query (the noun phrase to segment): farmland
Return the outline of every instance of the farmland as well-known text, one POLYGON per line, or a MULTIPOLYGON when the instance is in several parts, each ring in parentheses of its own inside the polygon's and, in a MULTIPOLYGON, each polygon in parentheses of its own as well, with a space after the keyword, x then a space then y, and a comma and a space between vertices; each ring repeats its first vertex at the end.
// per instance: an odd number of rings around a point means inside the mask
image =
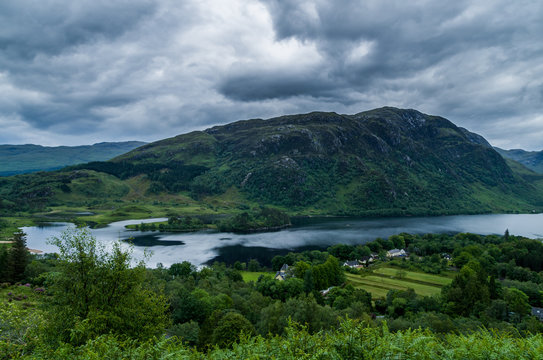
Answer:
POLYGON ((374 298, 383 298, 391 290, 405 290, 412 288, 418 295, 425 296, 432 296, 440 293, 443 286, 449 284, 453 279, 443 276, 400 270, 388 267, 381 267, 367 274, 358 275, 349 273, 346 274, 348 283, 352 284, 356 288, 361 288, 371 293, 374 298))

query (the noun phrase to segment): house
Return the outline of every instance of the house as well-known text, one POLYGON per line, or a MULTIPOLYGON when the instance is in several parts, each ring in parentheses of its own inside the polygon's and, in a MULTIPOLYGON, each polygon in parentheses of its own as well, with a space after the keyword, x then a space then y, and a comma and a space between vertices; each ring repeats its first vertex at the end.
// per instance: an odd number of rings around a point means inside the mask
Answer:
POLYGON ((358 260, 350 260, 352 261, 347 261, 343 263, 343 266, 346 266, 351 268, 355 268, 361 266, 358 260))
POLYGON ((386 255, 388 257, 406 257, 407 255, 407 253, 402 249, 391 249, 393 250, 389 250, 386 255))
POLYGON ((441 256, 444 259, 449 261, 452 260, 452 256, 450 254, 446 253, 442 253, 441 256))
POLYGON ((332 286, 324 290, 321 290, 320 292, 322 296, 327 296, 330 291, 330 290, 334 288, 334 286, 332 286))
POLYGON ((289 275, 289 267, 287 264, 283 264, 283 265, 279 271, 276 274, 274 278, 276 280, 282 281, 286 279, 287 275, 289 275))
POLYGON ((543 308, 536 307, 532 307, 531 310, 532 317, 533 316, 535 316, 539 321, 543 321, 543 308))
POLYGON ((377 259, 378 259, 378 255, 371 254, 370 256, 364 256, 358 261, 363 265, 368 266, 377 259))

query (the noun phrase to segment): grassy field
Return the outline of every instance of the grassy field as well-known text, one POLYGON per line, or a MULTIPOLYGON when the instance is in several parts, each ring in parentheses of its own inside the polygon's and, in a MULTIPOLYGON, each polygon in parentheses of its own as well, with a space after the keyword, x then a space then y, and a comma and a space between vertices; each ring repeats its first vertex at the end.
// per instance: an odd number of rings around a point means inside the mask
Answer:
MULTIPOLYGON (((403 270, 404 275, 403 279, 407 280, 411 280, 442 286, 449 284, 452 278, 430 274, 403 270)), ((397 277, 399 269, 386 267, 373 270, 375 274, 385 275, 391 277, 397 277)))
POLYGON ((14 232, 18 231, 18 228, 23 226, 36 225, 32 219, 12 217, 0 217, 0 241, 3 242, 12 240, 14 232))
POLYGON ((386 267, 382 267, 374 270, 373 274, 363 275, 358 275, 347 273, 347 282, 351 284, 356 288, 361 288, 371 293, 374 298, 383 298, 391 290, 405 290, 412 288, 418 295, 425 296, 432 296, 440 293, 443 286, 448 284, 453 280, 449 277, 408 271, 403 271, 399 279, 398 269, 386 267))
POLYGON ((241 271, 241 275, 242 275, 244 281, 247 282, 253 281, 256 282, 261 275, 265 275, 264 276, 268 275, 272 276, 276 273, 268 272, 257 272, 241 271))

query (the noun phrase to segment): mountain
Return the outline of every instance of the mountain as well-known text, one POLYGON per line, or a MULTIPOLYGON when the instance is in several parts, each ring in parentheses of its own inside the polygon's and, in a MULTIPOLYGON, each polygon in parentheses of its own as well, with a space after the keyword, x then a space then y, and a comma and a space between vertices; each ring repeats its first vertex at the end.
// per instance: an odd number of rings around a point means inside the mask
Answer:
POLYGON ((105 161, 134 149, 145 144, 144 142, 132 141, 127 142, 105 142, 92 145, 78 146, 71 146, 47 147, 29 144, 25 145, 0 145, 0 176, 4 176, 41 171, 47 171, 59 169, 68 165, 84 163, 91 161, 105 161))
POLYGON ((426 115, 417 111, 387 107, 350 115, 316 112, 307 114, 283 116, 267 120, 257 119, 240 121, 147 144, 106 162, 94 162, 70 167, 57 172, 0 181, 0 194, 4 199, 4 208, 20 206, 28 209, 49 207, 59 204, 84 205, 102 209, 113 208, 122 213, 131 212, 134 206, 142 206, 149 211, 161 207, 180 212, 216 212, 239 211, 260 205, 275 206, 294 214, 371 215, 422 215, 522 211, 540 211, 543 207, 543 178, 518 164, 513 168, 480 136, 458 127, 443 117, 426 115))
POLYGON ((504 150, 496 147, 496 151, 505 157, 516 161, 522 164, 528 168, 538 173, 543 174, 543 151, 527 151, 519 149, 504 150))

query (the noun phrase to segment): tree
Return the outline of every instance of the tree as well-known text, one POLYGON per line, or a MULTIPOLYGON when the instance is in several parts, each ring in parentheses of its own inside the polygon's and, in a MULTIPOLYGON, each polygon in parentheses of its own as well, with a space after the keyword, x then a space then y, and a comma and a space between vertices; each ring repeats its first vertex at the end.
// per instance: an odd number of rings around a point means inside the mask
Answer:
POLYGON ((257 272, 261 270, 261 267, 259 261, 255 259, 251 259, 248 264, 248 271, 251 272, 257 272))
POLYGON ((8 252, 7 271, 7 280, 11 282, 17 282, 23 280, 26 267, 29 261, 29 257, 28 250, 26 246, 26 235, 23 231, 19 231, 14 234, 14 238, 13 243, 11 248, 8 252))
POLYGON ((166 312, 168 307, 164 296, 144 288, 145 270, 143 261, 134 267, 131 266, 131 249, 125 251, 119 241, 112 243, 112 249, 106 251, 105 247, 97 242, 88 229, 78 229, 70 228, 50 242, 59 248, 59 258, 58 271, 51 274, 48 280, 53 297, 49 304, 50 334, 53 342, 60 341, 79 344, 103 334, 111 334, 127 338, 142 340, 161 333, 168 324, 166 312))
POLYGON ((8 255, 7 247, 1 244, 0 245, 0 282, 3 282, 7 281, 7 275, 8 259, 9 253, 8 255))
POLYGON ((506 288, 504 292, 504 299, 507 304, 509 311, 514 313, 513 319, 516 321, 520 321, 524 316, 530 314, 531 307, 528 301, 528 296, 523 292, 515 288, 506 288))
POLYGON ((184 277, 188 277, 194 270, 195 272, 195 268, 190 262, 186 261, 181 262, 183 263, 175 263, 170 266, 169 271, 168 271, 171 276, 175 277, 179 276, 184 277))
POLYGON ((284 256, 278 255, 274 257, 273 258, 271 262, 272 262, 272 270, 275 271, 279 271, 281 268, 284 263, 285 265, 286 260, 284 256))
POLYGON ((222 347, 229 346, 233 343, 239 340, 242 333, 246 335, 253 335, 255 332, 254 326, 242 315, 236 312, 227 312, 220 320, 218 324, 213 331, 212 336, 212 341, 213 343, 222 347))
POLYGON ((396 278, 400 279, 404 279, 407 275, 407 272, 404 270, 401 269, 396 271, 396 278))
POLYGON ((446 286, 442 289, 442 293, 447 304, 447 311, 452 314, 467 316, 471 314, 481 312, 490 302, 489 280, 479 262, 473 260, 463 266, 458 275, 454 278, 452 283, 446 286))
POLYGON ((314 284, 312 271, 311 269, 307 269, 304 275, 303 281, 304 279, 304 291, 307 293, 309 293, 313 291, 314 289, 314 284))
POLYGON ((200 329, 198 323, 194 321, 184 323, 175 325, 167 331, 170 336, 176 336, 178 339, 191 345, 196 345, 198 341, 200 329))
POLYGON ((389 240, 393 243, 395 248, 400 249, 404 249, 406 246, 405 240, 403 236, 399 235, 393 235, 389 237, 389 240))
POLYGON ((300 279, 304 279, 304 277, 306 273, 306 271, 310 269, 311 265, 304 261, 299 261, 295 263, 294 268, 294 276, 300 279))
POLYGON ((202 289, 197 289, 191 292, 183 288, 177 293, 172 296, 171 305, 172 318, 174 323, 183 323, 191 321, 196 321, 202 324, 211 311, 211 301, 208 293, 202 289))

